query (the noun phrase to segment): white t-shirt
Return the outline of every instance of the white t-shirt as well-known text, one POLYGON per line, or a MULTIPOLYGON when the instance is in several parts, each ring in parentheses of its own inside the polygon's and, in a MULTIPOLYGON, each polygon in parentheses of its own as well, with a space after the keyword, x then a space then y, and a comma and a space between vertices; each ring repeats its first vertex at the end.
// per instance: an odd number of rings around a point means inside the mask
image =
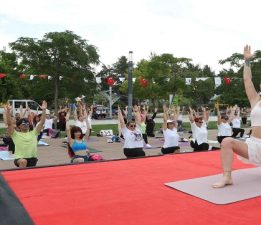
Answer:
POLYGON ((75 126, 80 127, 82 131, 83 134, 86 134, 87 128, 87 124, 85 120, 81 122, 82 121, 76 120, 75 122, 75 126))
POLYGON ((175 128, 172 130, 167 128, 166 130, 163 130, 164 140, 165 140, 163 146, 163 148, 174 147, 174 146, 178 146, 179 142, 179 134, 177 133, 177 129, 175 128))
POLYGON ((45 119, 44 128, 45 129, 52 129, 53 121, 53 119, 45 119))
POLYGON ((229 123, 224 123, 222 121, 220 125, 217 125, 218 129, 218 136, 231 136, 232 134, 232 129, 229 123))
POLYGON ((126 127, 122 128, 122 130, 121 131, 124 137, 124 141, 125 140, 123 148, 143 148, 143 139, 141 130, 140 126, 136 126, 135 130, 133 131, 132 131, 126 127))
POLYGON ((241 120, 239 118, 235 118, 230 122, 232 123, 232 127, 235 128, 240 128, 241 126, 241 120))
POLYGON ((203 143, 207 143, 208 141, 208 133, 206 123, 204 120, 201 127, 198 127, 195 122, 191 123, 192 134, 193 140, 194 138, 196 142, 197 140, 198 145, 202 144, 203 143))

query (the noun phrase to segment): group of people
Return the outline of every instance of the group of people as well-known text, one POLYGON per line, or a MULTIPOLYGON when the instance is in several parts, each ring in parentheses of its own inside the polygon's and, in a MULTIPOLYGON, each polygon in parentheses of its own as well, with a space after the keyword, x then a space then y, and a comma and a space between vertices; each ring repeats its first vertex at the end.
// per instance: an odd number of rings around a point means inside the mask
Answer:
MULTIPOLYGON (((216 106, 218 117, 217 121, 218 129, 217 141, 221 144, 221 151, 220 149, 223 174, 221 181, 213 184, 213 188, 221 188, 232 184, 232 171, 233 153, 239 155, 239 158, 243 160, 257 165, 261 165, 261 101, 260 94, 256 91, 251 78, 252 78, 250 64, 250 60, 253 56, 251 52, 250 46, 245 46, 244 51, 244 57, 245 61, 243 75, 246 93, 251 105, 251 110, 250 117, 252 129, 251 130, 251 136, 244 142, 238 140, 234 138, 240 133, 240 137, 243 137, 244 131, 240 126, 239 111, 236 106, 221 115, 218 103, 216 106)), ((125 123, 121 110, 119 108, 119 121, 122 133, 125 139, 124 146, 124 153, 126 157, 134 157, 145 156, 145 152, 143 151, 142 128, 142 123, 144 120, 140 107, 136 106, 133 108, 134 112, 135 120, 125 123)), ((191 141, 191 146, 195 151, 204 150, 208 150, 210 147, 207 142, 207 129, 208 115, 206 108, 202 108, 203 116, 198 116, 190 107, 189 116, 191 125, 193 141, 191 141)), ((177 118, 170 118, 169 116, 168 109, 164 106, 163 111, 164 115, 163 122, 163 133, 165 142, 162 148, 163 153, 171 153, 179 150, 178 142, 179 138, 177 131, 177 118)), ((246 115, 244 115, 244 123, 246 123, 246 115)))
MULTIPOLYGON (((91 129, 91 119, 93 110, 93 106, 88 107, 84 104, 79 104, 79 108, 75 108, 74 115, 74 126, 70 126, 68 131, 68 121, 71 114, 67 107, 64 108, 60 107, 58 114, 58 118, 57 117, 46 114, 47 102, 43 101, 41 108, 43 113, 39 115, 31 113, 29 108, 24 109, 20 106, 20 112, 15 114, 15 117, 12 116, 12 108, 9 104, 5 105, 4 120, 7 126, 7 130, 8 136, 4 138, 4 142, 9 146, 9 151, 12 151, 15 157, 14 164, 18 167, 27 167, 36 166, 38 160, 37 155, 37 148, 38 142, 41 138, 43 133, 49 135, 54 132, 54 121, 58 119, 58 127, 63 131, 63 130, 67 132, 68 144, 68 148, 72 151, 68 153, 72 158, 71 162, 79 162, 82 160, 77 158, 77 156, 83 156, 83 153, 79 152, 79 144, 76 146, 79 141, 78 130, 82 134, 79 136, 83 139, 84 135, 88 140, 91 129)), ((91 159, 86 145, 84 151, 89 157, 91 159)))
MULTIPOLYGON (((35 166, 37 162, 37 139, 44 128, 50 130, 54 119, 59 119, 59 125, 61 130, 66 130, 68 141, 68 148, 72 163, 86 162, 91 160, 90 154, 87 143, 91 130, 91 122, 93 107, 88 107, 82 103, 72 112, 67 109, 60 109, 59 114, 59 118, 49 118, 46 114, 47 104, 44 100, 41 107, 42 111, 42 115, 33 115, 28 112, 22 112, 13 118, 11 112, 11 107, 6 104, 5 111, 5 119, 8 127, 7 129, 15 147, 15 158, 14 162, 16 166, 21 167, 35 166), (72 113, 75 120, 74 126, 70 126, 68 122, 72 113), (26 113, 29 115, 24 119, 26 113)), ((250 46, 245 46, 244 51, 244 57, 245 61, 243 75, 246 93, 250 103, 251 107, 250 119, 252 128, 250 137, 244 142, 234 139, 239 133, 242 138, 245 130, 241 128, 239 109, 237 106, 232 107, 221 113, 219 104, 214 105, 217 111, 217 124, 218 130, 217 139, 221 146, 220 150, 223 173, 223 178, 212 186, 215 188, 221 188, 232 184, 232 171, 233 153, 237 154, 242 161, 247 161, 254 164, 261 165, 261 101, 260 94, 256 91, 252 81, 250 62, 252 56, 250 46)), ((151 147, 148 142, 148 136, 154 137, 154 128, 155 124, 154 119, 157 113, 157 108, 150 117, 148 113, 148 108, 135 105, 133 109, 134 120, 126 121, 127 110, 118 109, 119 130, 124 140, 123 150, 124 154, 127 158, 145 156, 144 147, 151 147)), ((164 105, 163 108, 163 121, 162 130, 164 138, 164 142, 161 150, 163 154, 168 154, 180 151, 179 142, 180 138, 178 132, 181 125, 182 127, 182 116, 184 113, 184 107, 171 109, 164 105)), ((191 126, 192 134, 191 146, 195 151, 210 150, 208 142, 208 129, 209 109, 202 107, 201 115, 190 107, 188 114, 191 126)))

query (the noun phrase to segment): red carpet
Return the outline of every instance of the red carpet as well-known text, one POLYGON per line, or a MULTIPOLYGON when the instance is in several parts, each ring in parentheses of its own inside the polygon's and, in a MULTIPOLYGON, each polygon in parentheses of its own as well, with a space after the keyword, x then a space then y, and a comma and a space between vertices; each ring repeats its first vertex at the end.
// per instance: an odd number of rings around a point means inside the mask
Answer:
MULTIPOLYGON (((209 224, 213 225, 234 224, 241 225, 246 224, 259 225, 261 220, 261 198, 256 198, 224 206, 215 205, 167 187, 163 184, 167 182, 215 174, 220 172, 219 151, 211 152, 173 155, 130 160, 114 161, 101 163, 54 167, 15 171, 7 171, 2 174, 25 207, 36 224, 65 225, 81 224, 100 225, 168 225, 209 224)), ((234 168, 243 168, 247 167, 236 159, 234 163, 234 168)))

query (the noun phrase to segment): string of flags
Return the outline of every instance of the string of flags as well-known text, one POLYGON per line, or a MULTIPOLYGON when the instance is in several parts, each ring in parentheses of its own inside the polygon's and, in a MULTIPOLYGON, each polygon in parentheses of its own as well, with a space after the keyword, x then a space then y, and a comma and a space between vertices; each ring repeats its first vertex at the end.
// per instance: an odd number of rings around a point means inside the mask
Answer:
MULTIPOLYGON (((38 75, 34 75, 20 74, 18 77, 22 80, 29 78, 29 80, 33 80, 35 77, 43 80, 45 79, 52 80, 53 78, 53 76, 48 75, 44 74, 38 75)), ((0 73, 0 79, 2 79, 8 76, 6 75, 8 74, 3 73, 0 73)), ((62 80, 63 78, 63 76, 59 76, 59 80, 62 80)))
MULTIPOLYGON (((34 78, 38 78, 42 80, 46 79, 51 80, 53 79, 53 76, 44 74, 36 75, 34 75, 20 74, 19 77, 21 80, 29 78, 29 80, 33 80, 34 78)), ((139 83, 141 87, 145 88, 148 86, 149 82, 150 81, 144 78, 145 77, 140 77, 139 79, 139 83)), ((116 84, 117 82, 110 76, 108 76, 105 80, 106 83, 110 86, 112 86, 116 84)), ((222 84, 222 78, 220 77, 214 77, 214 81, 215 85, 216 88, 222 84)), ((230 85, 232 81, 232 78, 228 77, 223 77, 223 80, 226 85, 230 85)), ((205 81, 211 77, 197 77, 195 80, 196 82, 199 81, 205 81)), ((185 84, 187 85, 191 85, 192 83, 192 78, 185 78, 185 84)), ((102 78, 100 77, 95 77, 96 83, 98 84, 102 83, 102 78)), ((7 77, 7 74, 3 73, 0 73, 0 79, 7 77)), ((126 81, 124 77, 121 77, 118 79, 122 82, 126 81)), ((63 80, 63 76, 59 76, 59 80, 63 80)), ((132 78, 133 84, 136 80, 136 78, 132 78)), ((88 83, 88 79, 84 78, 84 81, 88 83)), ((166 78, 166 81, 169 82, 170 80, 170 78, 166 78)), ((152 83, 156 83, 154 79, 152 79, 152 83)))

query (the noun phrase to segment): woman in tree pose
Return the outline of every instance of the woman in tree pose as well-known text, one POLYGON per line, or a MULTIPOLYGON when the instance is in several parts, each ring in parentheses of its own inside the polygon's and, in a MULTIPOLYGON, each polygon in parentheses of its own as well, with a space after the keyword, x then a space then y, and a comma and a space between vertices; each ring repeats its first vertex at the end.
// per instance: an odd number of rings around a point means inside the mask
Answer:
POLYGON ((248 98, 251 105, 251 112, 250 117, 252 128, 252 132, 251 137, 244 142, 237 140, 233 138, 226 138, 222 141, 220 155, 221 153, 221 162, 223 171, 223 175, 222 179, 218 182, 213 184, 213 188, 220 188, 233 184, 232 179, 231 173, 234 153, 238 155, 240 159, 244 160, 257 165, 261 165, 261 99, 254 86, 252 81, 252 77, 250 65, 250 60, 253 56, 251 53, 251 49, 248 45, 244 47, 244 61, 245 59, 243 75, 245 90, 248 98))

